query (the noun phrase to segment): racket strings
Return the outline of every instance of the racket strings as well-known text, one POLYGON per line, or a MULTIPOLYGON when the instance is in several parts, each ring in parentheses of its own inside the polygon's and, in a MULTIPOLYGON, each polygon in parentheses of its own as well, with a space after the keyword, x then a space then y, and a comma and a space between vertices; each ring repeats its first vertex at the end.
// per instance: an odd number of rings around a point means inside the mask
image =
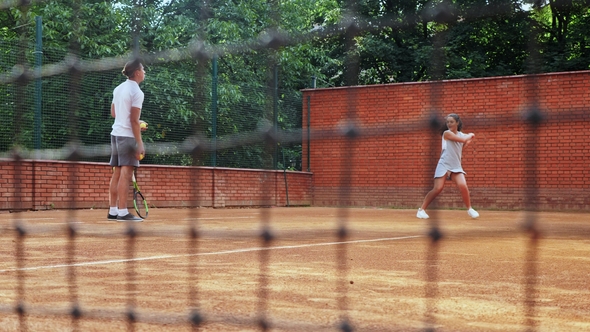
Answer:
POLYGON ((148 207, 147 202, 145 199, 143 195, 140 191, 134 190, 134 207, 138 215, 142 218, 146 218, 148 214, 148 207))

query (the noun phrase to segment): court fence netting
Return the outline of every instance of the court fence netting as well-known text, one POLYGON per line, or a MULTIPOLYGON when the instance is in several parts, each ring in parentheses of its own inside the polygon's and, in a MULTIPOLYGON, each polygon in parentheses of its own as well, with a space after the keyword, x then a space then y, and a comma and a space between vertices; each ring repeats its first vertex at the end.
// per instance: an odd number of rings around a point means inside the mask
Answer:
MULTIPOLYGON (((76 45, 73 41, 67 54, 44 50, 55 61, 37 68, 28 64, 34 61, 31 39, 24 28, 20 40, 14 41, 13 58, 3 58, 0 82, 4 127, 1 140, 1 157, 16 162, 16 177, 20 173, 18 161, 23 159, 104 160, 111 154, 104 134, 111 122, 96 122, 93 128, 81 124, 93 123, 79 119, 92 116, 84 109, 109 105, 112 84, 120 80, 120 70, 127 61, 136 57, 142 59, 149 71, 165 72, 167 64, 181 64, 188 74, 176 82, 192 103, 179 97, 175 102, 184 104, 171 115, 155 110, 148 113, 163 117, 148 119, 150 123, 159 123, 158 137, 147 137, 150 150, 161 151, 152 162, 186 165, 225 165, 231 167, 282 168, 277 148, 278 144, 287 147, 290 156, 300 170, 302 94, 278 93, 273 54, 280 46, 295 45, 303 40, 341 36, 351 42, 361 31, 390 28, 403 29, 407 22, 400 20, 373 22, 345 18, 340 23, 326 29, 296 34, 270 29, 258 39, 219 47, 195 40, 185 47, 143 53, 136 46, 128 57, 83 59, 76 56, 76 45), (214 84, 209 65, 213 60, 239 56, 245 52, 260 52, 268 55, 268 81, 245 86, 235 83, 234 99, 241 99, 244 95, 255 96, 235 116, 243 119, 237 132, 233 122, 219 128, 220 139, 211 136, 209 117, 191 126, 178 126, 171 117, 182 117, 212 113, 214 84), (35 85, 41 78, 50 86, 41 100, 51 102, 60 113, 44 124, 35 116, 34 105, 35 85), (102 94, 92 100, 103 101, 103 105, 87 105, 87 94, 102 94), (97 91, 97 86, 110 86, 106 91, 97 91), (258 155, 248 161, 254 150, 258 155)), ((263 331, 278 327, 288 330, 307 330, 309 326, 294 322, 284 322, 278 326, 266 315, 269 251, 260 250, 259 311, 255 320, 238 322, 230 316, 216 316, 212 313, 201 312, 198 306, 198 283, 189 284, 190 313, 137 315, 138 306, 133 295, 136 273, 133 259, 125 263, 128 308, 123 312, 116 310, 89 311, 77 304, 76 266, 70 263, 67 272, 71 303, 69 310, 58 310, 50 307, 34 306, 25 302, 26 288, 25 257, 27 236, 38 234, 50 236, 67 236, 66 261, 75 262, 79 233, 73 217, 66 221, 66 231, 59 227, 35 228, 21 221, 16 212, 13 225, 3 225, 2 232, 14 234, 17 302, 0 304, 0 314, 18 316, 21 330, 26 332, 28 316, 71 317, 73 330, 77 330, 79 321, 85 319, 125 319, 131 332, 137 322, 188 325, 196 330, 209 319, 257 328, 263 331)), ((534 330, 536 262, 539 231, 536 226, 536 195, 534 177, 528 182, 527 215, 524 232, 529 235, 524 283, 527 297, 522 304, 527 316, 528 329, 534 330)), ((137 256, 137 236, 164 236, 189 239, 188 256, 197 253, 201 234, 196 218, 191 218, 185 230, 151 234, 139 231, 137 225, 129 225, 123 234, 88 228, 83 236, 123 238, 128 259, 137 256)), ((438 298, 436 261, 440 243, 444 238, 437 219, 434 214, 429 221, 428 233, 430 240, 426 270, 426 311, 424 315, 425 331, 436 330, 435 311, 438 298)), ((342 242, 336 260, 340 283, 347 283, 347 260, 348 215, 343 207, 334 228, 338 241, 342 242)), ((527 146, 525 158, 528 168, 534 169, 536 160, 536 130, 544 118, 539 109, 532 107, 523 119, 527 126, 527 146)), ((353 143, 363 135, 363 130, 352 125, 341 132, 312 127, 311 140, 346 137, 346 143, 341 147, 345 154, 354 154, 353 143)), ((346 287, 337 287, 339 293, 340 321, 334 323, 333 328, 346 332, 355 330, 355 325, 347 316, 346 287)), ((444 30, 437 35, 430 68, 435 79, 442 79, 441 59, 444 52, 444 30)), ((275 239, 270 228, 270 209, 260 215, 260 231, 257 236, 263 247, 269 246, 275 239)), ((432 129, 430 144, 431 156, 439 152, 440 139, 436 132, 442 124, 434 116, 422 126, 432 129)), ((354 171, 342 158, 344 172, 339 182, 343 202, 350 193, 347 186, 354 171)), ((6 1, 1 4, 1 10, 21 10, 24 18, 28 1, 6 1)), ((444 19, 449 8, 442 5, 429 12, 433 22, 444 19)), ((154 86, 145 102, 157 98, 158 91, 172 87, 154 86)), ((191 271, 196 274, 199 268, 197 259, 189 261, 191 271)), ((348 107, 347 119, 355 119, 355 107, 348 107)), ((141 21, 130 38, 138 41, 141 21)), ((431 97, 431 109, 437 109, 436 98, 431 97)), ((405 129, 396 127, 388 133, 401 133, 405 129)), ((200 212, 195 209, 187 209, 193 217, 200 212)), ((530 48, 535 48, 535 37, 531 36, 530 48)), ((355 64, 354 52, 350 52, 350 63, 355 64)), ((226 104, 223 108, 232 109, 236 104, 226 104)), ((72 181, 77 181, 77 174, 71 174, 72 181)), ((219 238, 224 239, 224 233, 215 233, 219 238)), ((435 84, 431 96, 437 96, 435 84)), ((16 193, 22 183, 17 181, 16 193)), ((532 67, 539 61, 530 60, 532 67)), ((73 1, 75 11, 79 2, 73 1)))

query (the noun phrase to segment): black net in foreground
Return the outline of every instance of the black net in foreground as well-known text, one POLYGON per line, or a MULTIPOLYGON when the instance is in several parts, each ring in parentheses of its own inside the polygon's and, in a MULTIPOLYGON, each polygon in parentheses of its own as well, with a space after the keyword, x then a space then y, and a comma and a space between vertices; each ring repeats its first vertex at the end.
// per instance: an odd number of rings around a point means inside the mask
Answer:
MULTIPOLYGON (((373 322, 359 319, 359 298, 372 296, 350 289, 354 283, 351 271, 359 234, 371 234, 370 230, 358 230, 350 225, 356 222, 350 208, 335 208, 334 223, 317 229, 280 228, 272 208, 255 209, 255 214, 243 217, 248 226, 234 230, 210 222, 199 208, 183 209, 184 217, 159 223, 149 229, 138 223, 119 223, 112 227, 84 222, 73 198, 83 193, 65 187, 63 193, 73 202, 65 218, 42 224, 25 218, 26 211, 15 211, 1 229, 3 259, 11 265, 0 270, 6 293, 0 295, 0 322, 7 331, 101 330, 148 331, 172 330, 237 331, 419 331, 454 330, 440 326, 440 321, 449 298, 441 288, 440 273, 447 261, 442 259, 445 244, 460 236, 474 242, 481 238, 519 237, 523 240, 524 264, 516 266, 524 297, 509 305, 523 312, 524 321, 515 330, 538 331, 538 284, 543 272, 538 264, 543 233, 539 227, 537 215, 538 185, 533 176, 528 178, 524 222, 520 229, 478 228, 462 234, 444 232, 440 210, 432 209, 426 225, 416 232, 427 244, 420 259, 420 296, 414 313, 420 317, 419 321, 373 322), (326 240, 333 250, 317 250, 312 255, 328 264, 328 277, 317 275, 329 285, 313 301, 324 301, 335 313, 318 320, 322 310, 306 310, 306 301, 296 296, 286 300, 294 305, 277 304, 277 294, 288 288, 289 275, 277 275, 277 267, 283 264, 275 254, 276 248, 287 251, 319 238, 326 240), (43 278, 55 277, 55 298, 41 301, 29 290, 42 281, 35 273, 44 269, 58 272, 43 278), (241 248, 216 249, 223 254, 239 251, 248 255, 235 261, 203 262, 214 245, 227 242, 244 244, 241 248), (117 280, 103 296, 117 305, 94 305, 86 291, 103 277, 117 280), (166 290, 182 293, 183 310, 170 310, 159 299, 166 290), (247 282, 224 285, 222 281, 235 272, 231 267, 245 263, 243 272, 253 277, 247 282), (235 294, 222 300, 206 297, 215 283, 235 294), (103 255, 94 272, 82 271, 93 249, 103 255), (60 241, 60 252, 49 255, 43 269, 38 259, 51 248, 53 241, 60 241), (176 254, 156 254, 151 247, 164 243, 177 249, 176 254), (149 271, 141 262, 163 258, 171 260, 149 271), (156 286, 149 287, 148 275, 156 278, 159 274, 166 275, 156 286), (216 264, 227 266, 229 272, 210 275, 216 264), (229 311, 224 309, 223 301, 245 303, 229 311), (147 310, 142 306, 151 301, 158 303, 147 310), (114 270, 99 270, 116 263, 114 270), (176 277, 166 271, 176 271, 176 277)), ((349 51, 343 70, 346 82, 355 82, 359 60, 355 54, 355 37, 369 31, 384 29, 403 29, 417 18, 401 16, 369 23, 357 18, 354 14, 325 29, 300 33, 287 33, 273 26, 258 38, 230 45, 216 46, 196 37, 185 46, 147 52, 139 46, 142 36, 142 22, 139 18, 144 2, 120 3, 136 16, 129 40, 133 46, 127 56, 86 59, 78 57, 84 22, 76 19, 68 54, 54 54, 56 62, 31 69, 28 30, 24 29, 14 47, 15 59, 0 77, 1 88, 12 96, 10 127, 13 146, 2 150, 2 159, 13 161, 15 178, 23 173, 23 159, 56 159, 74 163, 83 160, 105 161, 111 153, 108 142, 88 139, 88 131, 106 129, 80 127, 87 93, 95 86, 118 79, 116 75, 128 60, 138 58, 155 71, 166 72, 166 64, 182 64, 187 70, 182 87, 194 102, 161 122, 163 127, 150 143, 150 149, 161 152, 153 161, 181 165, 216 165, 221 162, 234 167, 285 168, 284 153, 301 170, 301 136, 307 134, 310 140, 345 139, 340 148, 342 173, 336 184, 340 202, 349 201, 355 169, 349 162, 363 137, 376 135, 355 122, 357 95, 351 91, 342 130, 311 129, 309 133, 302 132, 299 113, 274 111, 294 109, 301 113, 303 102, 295 97, 276 98, 276 52, 280 47, 297 45, 305 41, 343 38, 349 51), (246 119, 240 124, 219 121, 219 133, 212 137, 208 121, 198 122, 193 126, 175 126, 171 118, 213 109, 215 76, 210 74, 209 61, 242 56, 246 51, 267 55, 266 82, 247 87, 234 84, 236 100, 244 94, 261 96, 235 116, 246 119), (54 115, 72 129, 68 134, 45 132, 45 137, 56 142, 52 147, 35 139, 35 116, 30 112, 35 83, 39 80, 46 80, 67 93, 67 115, 54 115), (276 150, 279 142, 286 150, 276 150)), ((545 120, 539 108, 531 107, 522 118, 489 118, 491 124, 508 124, 518 120, 526 126, 526 153, 522 156, 529 170, 537 169, 538 128, 545 120)), ((416 120, 412 126, 391 125, 379 131, 378 135, 411 134, 407 128, 431 128, 429 156, 440 154, 440 123, 435 116, 426 116, 427 120, 416 120)), ((442 69, 446 37, 443 28, 434 38, 429 70, 435 82, 445 79, 442 69)), ((443 24, 454 18, 450 7, 443 4, 427 12, 433 24, 443 24)), ((7 1, 0 6, 4 13, 17 12, 26 18, 28 2, 7 1)), ((536 73, 539 60, 535 58, 537 35, 530 36, 530 73, 536 73)), ((22 194, 27 182, 17 180, 12 199, 22 201, 29 199, 22 194)), ((560 236, 588 236, 587 229, 560 229, 560 236)), ((428 109, 439 110, 437 85, 433 84, 428 109)), ((538 105, 535 92, 535 76, 531 76, 531 105, 538 105)), ((270 0, 268 13, 277 15, 280 5, 270 0)), ((468 317, 474 330, 486 330, 486 326, 477 326, 477 317, 468 317)), ((84 178, 73 171, 68 177, 73 185, 84 178)), ((186 186, 198 187, 198 168, 192 168, 195 181, 186 186)), ((481 19, 492 14, 477 13, 463 19, 481 19)), ((202 0, 197 7, 206 15, 208 2, 202 0)), ((74 1, 69 9, 76 13, 80 10, 80 1, 74 1)), ((270 188, 265 198, 272 206, 270 188)), ((52 102, 63 104, 61 95, 52 102)), ((310 268, 309 274, 320 273, 310 268)))

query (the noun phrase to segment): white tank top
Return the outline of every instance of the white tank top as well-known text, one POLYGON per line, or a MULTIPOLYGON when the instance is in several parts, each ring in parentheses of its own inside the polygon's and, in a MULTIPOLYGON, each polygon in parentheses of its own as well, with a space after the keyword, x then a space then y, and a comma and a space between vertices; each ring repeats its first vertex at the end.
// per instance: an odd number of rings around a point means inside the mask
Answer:
MULTIPOLYGON (((444 135, 443 133, 442 142, 442 149, 441 154, 435 173, 435 178, 444 176, 449 171, 455 173, 465 173, 463 169, 461 164, 463 143, 447 140, 444 139, 444 135)), ((462 132, 458 132, 457 135, 461 137, 468 136, 462 132)))

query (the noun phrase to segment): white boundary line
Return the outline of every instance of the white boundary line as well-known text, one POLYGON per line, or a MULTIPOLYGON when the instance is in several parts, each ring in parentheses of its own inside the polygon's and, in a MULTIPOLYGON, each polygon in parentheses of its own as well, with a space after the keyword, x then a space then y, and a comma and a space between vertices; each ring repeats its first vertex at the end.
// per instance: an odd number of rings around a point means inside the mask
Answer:
POLYGON ((250 252, 268 250, 273 250, 292 249, 343 244, 349 244, 400 240, 424 237, 421 235, 417 235, 413 236, 406 236, 389 238, 385 238, 361 240, 338 242, 329 242, 297 245, 273 247, 266 248, 258 247, 219 251, 215 252, 191 254, 173 255, 164 255, 139 258, 127 259, 108 260, 89 262, 83 262, 72 264, 62 264, 39 266, 34 267, 16 268, 0 270, 0 273, 19 271, 29 271, 45 269, 51 269, 71 267, 76 267, 123 263, 133 261, 143 261, 165 259, 186 257, 193 256, 200 256, 219 255, 250 252))

